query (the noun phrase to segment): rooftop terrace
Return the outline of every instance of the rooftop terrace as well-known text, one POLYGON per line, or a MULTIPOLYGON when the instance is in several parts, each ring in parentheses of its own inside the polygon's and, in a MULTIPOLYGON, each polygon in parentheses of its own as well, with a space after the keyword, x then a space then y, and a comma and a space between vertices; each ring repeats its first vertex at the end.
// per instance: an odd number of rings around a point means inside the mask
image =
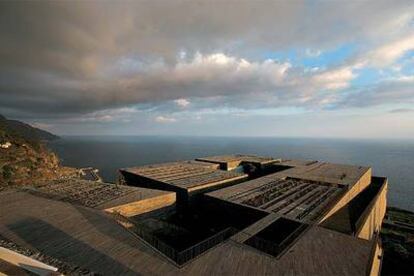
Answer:
POLYGON ((386 202, 387 178, 372 177, 370 168, 313 161, 287 160, 241 155, 231 155, 121 169, 121 185, 94 182, 73 179, 46 183, 30 187, 7 189, 0 192, 0 236, 19 245, 39 251, 46 255, 101 274, 202 275, 226 274, 233 275, 295 274, 302 275, 367 275, 378 270, 381 251, 377 233, 381 223, 386 202), (180 198, 185 193, 185 204, 179 204, 180 198))
POLYGON ((221 190, 207 194, 236 203, 249 206, 271 212, 297 220, 310 221, 317 217, 323 211, 324 207, 343 191, 340 188, 322 183, 291 178, 283 179, 265 177, 243 183, 250 186, 250 189, 244 189, 238 192, 234 189, 234 193, 228 194, 221 190))
POLYGON ((283 255, 278 259, 270 257, 259 250, 230 239, 223 242, 182 267, 177 266, 139 237, 132 234, 109 217, 93 209, 64 202, 48 199, 23 192, 11 191, 0 193, 1 210, 0 215, 0 235, 20 245, 38 250, 44 254, 72 264, 87 268, 102 275, 240 275, 288 274, 309 275, 333 275, 339 271, 345 275, 366 275, 368 270, 367 264, 371 257, 372 245, 370 241, 356 239, 347 235, 318 227, 309 230, 289 249, 289 253, 283 255))
POLYGON ((22 189, 26 192, 41 197, 47 198, 98 209, 110 212, 117 212, 129 217, 150 211, 159 208, 175 204, 176 197, 175 193, 166 191, 122 185, 117 185, 93 181, 74 179, 67 179, 65 180, 59 180, 40 183, 35 186, 27 186, 22 189))
MULTIPOLYGON (((279 173, 279 177, 288 177, 308 180, 312 181, 329 183, 334 184, 340 186, 346 186, 349 188, 361 181, 369 183, 371 176, 371 168, 362 166, 329 163, 325 162, 309 162, 304 165, 298 165, 293 168, 279 173)), ((290 164, 287 162, 283 162, 280 164, 290 164)))

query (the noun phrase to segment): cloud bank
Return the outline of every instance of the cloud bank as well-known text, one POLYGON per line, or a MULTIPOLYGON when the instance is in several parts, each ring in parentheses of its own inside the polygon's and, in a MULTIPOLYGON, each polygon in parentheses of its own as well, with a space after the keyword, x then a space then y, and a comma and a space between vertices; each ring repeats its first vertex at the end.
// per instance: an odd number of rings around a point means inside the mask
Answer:
MULTIPOLYGON (((413 103, 414 47, 414 4, 410 1, 358 1, 350 2, 304 1, 278 2, 272 1, 230 2, 147 1, 131 2, 0 2, 0 111, 12 117, 77 123, 108 122, 129 122, 136 116, 147 116, 151 122, 166 123, 176 122, 180 112, 191 113, 195 119, 200 112, 207 110, 218 112, 232 110, 236 113, 247 111, 256 113, 262 110, 299 109, 305 112, 367 108, 386 105, 407 105, 413 103), (351 53, 332 62, 327 58, 330 52, 339 51, 343 45, 353 45, 351 53)), ((392 106, 396 110, 406 106, 392 106)))

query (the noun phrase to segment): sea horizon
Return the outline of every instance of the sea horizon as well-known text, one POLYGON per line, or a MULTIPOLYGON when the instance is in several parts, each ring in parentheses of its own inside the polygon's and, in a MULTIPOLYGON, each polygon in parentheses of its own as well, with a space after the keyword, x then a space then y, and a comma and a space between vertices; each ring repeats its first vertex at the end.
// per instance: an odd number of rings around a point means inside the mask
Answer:
POLYGON ((201 135, 179 134, 57 134, 60 139, 71 138, 92 138, 94 137, 99 138, 110 137, 114 138, 131 137, 161 137, 166 138, 171 137, 202 138, 265 138, 288 139, 303 139, 326 140, 354 140, 384 142, 391 141, 406 142, 414 144, 414 138, 394 137, 378 137, 380 138, 372 137, 346 137, 324 136, 319 137, 313 136, 271 136, 273 135, 265 136, 259 136, 253 135, 249 136, 243 135, 201 135))
POLYGON ((407 139, 394 139, 334 138, 292 137, 200 136, 176 135, 63 135, 60 140, 55 141, 50 144, 51 148, 56 151, 64 166, 83 167, 91 166, 98 169, 105 182, 115 182, 117 177, 117 171, 121 168, 173 161, 193 159, 201 156, 231 154, 254 154, 286 159, 304 159, 373 167, 373 175, 389 177, 389 205, 409 210, 414 211, 414 203, 409 199, 414 197, 413 175, 414 165, 414 141, 407 139))

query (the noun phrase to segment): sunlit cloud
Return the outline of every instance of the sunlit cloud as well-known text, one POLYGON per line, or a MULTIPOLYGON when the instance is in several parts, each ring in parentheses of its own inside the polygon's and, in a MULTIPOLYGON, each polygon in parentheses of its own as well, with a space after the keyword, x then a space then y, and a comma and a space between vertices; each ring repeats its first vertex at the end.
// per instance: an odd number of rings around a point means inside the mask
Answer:
POLYGON ((158 116, 154 118, 155 122, 160 123, 172 123, 177 122, 177 119, 176 119, 172 117, 162 116, 158 116))
POLYGON ((191 102, 186 99, 181 98, 181 99, 174 100, 174 101, 177 105, 178 106, 182 108, 183 108, 187 107, 190 103, 191 102))
MULTIPOLYGON (((381 106, 386 110, 402 110, 414 101, 413 83, 414 69, 414 4, 410 1, 346 1, 340 2, 318 1, 311 5, 306 1, 201 2, 197 3, 174 1, 155 3, 149 1, 127 2, 0 2, 0 113, 15 118, 32 118, 32 122, 56 127, 64 123, 67 130, 82 125, 106 127, 105 132, 122 123, 126 133, 135 131, 140 126, 155 127, 154 132, 173 126, 170 131, 179 131, 178 125, 188 129, 211 118, 220 127, 221 122, 213 118, 225 113, 229 123, 266 113, 268 116, 300 114, 310 117, 325 111, 349 114, 381 106)), ((386 112, 390 116, 397 116, 397 112, 386 112)), ((303 123, 297 122, 297 127, 302 129, 303 123)), ((206 128, 217 129, 213 124, 206 128)))

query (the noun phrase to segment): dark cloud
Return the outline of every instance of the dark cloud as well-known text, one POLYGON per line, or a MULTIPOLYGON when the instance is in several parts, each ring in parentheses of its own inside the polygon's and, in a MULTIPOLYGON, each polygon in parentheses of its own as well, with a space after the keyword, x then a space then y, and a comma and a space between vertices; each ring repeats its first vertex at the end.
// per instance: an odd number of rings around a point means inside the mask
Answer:
POLYGON ((414 112, 414 109, 406 108, 402 108, 398 109, 394 109, 388 112, 393 113, 410 113, 414 112))
MULTIPOLYGON (((382 44, 385 32, 388 40, 398 36, 408 20, 412 19, 413 5, 411 1, 356 1, 352 2, 266 1, 237 2, 141 1, 86 1, 1 1, 0 9, 0 109, 15 116, 63 117, 137 105, 163 106, 176 99, 201 99, 207 105, 216 103, 224 106, 244 108, 274 106, 317 106, 333 97, 322 91, 328 87, 346 86, 350 75, 341 75, 332 68, 334 73, 315 78, 319 73, 306 73, 303 69, 287 67, 283 62, 266 63, 257 59, 257 52, 281 51, 293 48, 305 48, 319 49, 332 48, 343 43, 357 42, 370 46, 382 44), (185 52, 186 57, 178 57, 181 50, 185 52), (131 60, 126 64, 122 64, 121 60, 131 60), (223 53, 214 58, 214 53, 223 53)), ((382 90, 379 94, 368 92, 363 96, 368 104, 391 99, 395 94, 382 90)), ((344 101, 343 106, 362 104, 350 98, 344 101)), ((401 98, 408 97, 408 89, 401 88, 401 98)))
POLYGON ((414 95, 413 91, 414 81, 400 80, 389 81, 381 82, 370 87, 364 89, 360 89, 344 96, 341 100, 336 103, 336 107, 342 108, 353 107, 365 107, 382 105, 391 104, 414 104, 414 95))

